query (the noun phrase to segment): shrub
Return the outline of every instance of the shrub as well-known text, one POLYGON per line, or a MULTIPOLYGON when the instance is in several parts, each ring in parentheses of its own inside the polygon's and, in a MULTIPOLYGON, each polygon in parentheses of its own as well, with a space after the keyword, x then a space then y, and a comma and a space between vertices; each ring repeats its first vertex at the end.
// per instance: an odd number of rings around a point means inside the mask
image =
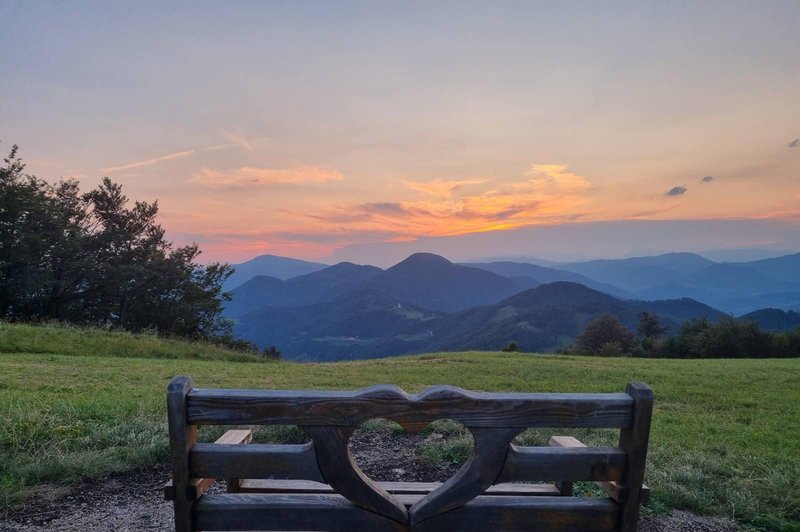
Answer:
POLYGON ((604 346, 608 344, 615 344, 618 346, 620 353, 629 353, 634 340, 634 335, 628 328, 623 325, 615 315, 607 313, 601 315, 588 323, 585 329, 576 339, 577 350, 592 354, 600 354, 604 346))
POLYGON ((520 348, 516 341, 512 341, 508 343, 502 348, 503 353, 504 352, 520 352, 520 348))
POLYGON ((276 360, 280 360, 282 355, 276 346, 272 345, 264 348, 262 354, 263 357, 270 359, 276 360))
POLYGON ((622 356, 626 354, 622 346, 619 342, 615 341, 610 341, 602 345, 598 353, 599 355, 604 356, 611 357, 618 356, 622 356))

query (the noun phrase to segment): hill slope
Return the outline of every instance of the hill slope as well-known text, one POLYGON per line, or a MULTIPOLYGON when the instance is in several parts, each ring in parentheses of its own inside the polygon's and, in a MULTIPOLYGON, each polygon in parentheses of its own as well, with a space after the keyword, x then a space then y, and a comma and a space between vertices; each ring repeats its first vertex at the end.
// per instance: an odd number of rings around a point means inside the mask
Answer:
POLYGON ((660 285, 680 282, 687 275, 701 270, 716 263, 698 255, 687 253, 671 253, 662 255, 619 259, 598 260, 560 265, 560 269, 581 274, 597 281, 617 286, 635 293, 640 290, 660 285))
MULTIPOLYGON (((557 356, 492 353, 427 354, 421 356, 327 364, 296 364, 285 362, 254 364, 183 358, 160 359, 128 358, 113 345, 126 344, 136 353, 158 348, 159 339, 126 337, 118 342, 107 336, 108 348, 101 348, 96 339, 75 333, 68 355, 58 352, 56 341, 43 353, 27 351, 39 344, 39 327, 14 326, 14 345, 8 343, 7 326, 0 327, 0 439, 3 444, 0 465, 0 509, 37 493, 52 493, 53 485, 69 486, 83 479, 102 478, 110 473, 168 461, 164 395, 168 381, 177 374, 192 375, 197 386, 210 387, 278 389, 352 389, 388 382, 414 393, 434 384, 448 384, 475 390, 519 392, 619 392, 633 379, 651 384, 656 396, 646 481, 652 490, 652 504, 657 508, 687 508, 698 512, 723 513, 774 531, 800 527, 800 490, 795 489, 800 473, 800 452, 795 435, 799 433, 800 360, 669 360, 557 356)), ((605 431, 582 431, 577 435, 591 445, 616 445, 615 435, 605 431)), ((544 445, 554 430, 537 429, 522 434, 523 441, 544 445)), ((214 437, 213 429, 202 429, 199 436, 206 441, 214 437)), ((275 441, 276 434, 262 431, 259 441, 275 441)), ((198 352, 196 344, 186 344, 179 349, 185 353, 198 352)))
POLYGON ((430 347, 439 350, 478 349, 497 349, 510 341, 516 341, 523 351, 550 351, 560 343, 571 342, 590 320, 604 313, 614 314, 630 328, 635 328, 640 311, 649 311, 657 314, 663 325, 674 328, 687 319, 703 317, 713 320, 719 319, 724 313, 690 299, 650 302, 620 300, 611 296, 576 283, 556 282, 523 292, 497 304, 468 310, 442 319, 434 331, 438 335, 430 347))
POLYGON ((366 288, 384 292, 394 297, 401 302, 444 312, 453 312, 479 305, 494 303, 522 290, 522 285, 508 278, 480 269, 457 265, 440 256, 427 253, 416 253, 362 285, 366 288))
POLYGON ((778 257, 743 263, 743 265, 758 271, 777 280, 787 282, 796 282, 800 274, 800 253, 778 257))
POLYGON ((296 308, 263 307, 240 317, 235 329, 236 335, 263 346, 276 344, 287 358, 310 360, 358 359, 373 356, 388 356, 437 350, 498 349, 513 339, 523 350, 532 351, 552 350, 560 343, 571 341, 583 328, 588 321, 605 312, 613 313, 631 328, 636 325, 639 313, 645 310, 655 312, 665 325, 674 327, 687 319, 704 317, 715 320, 724 315, 717 310, 689 299, 653 302, 624 301, 576 283, 557 282, 524 291, 495 304, 480 306, 451 314, 446 314, 406 303, 395 296, 376 289, 362 289, 325 303, 296 308))
POLYGON ((362 266, 344 262, 307 274, 295 277, 286 281, 264 276, 257 276, 238 287, 232 291, 232 300, 225 305, 225 315, 234 318, 264 306, 277 307, 297 307, 329 301, 349 291, 357 288, 364 282, 382 272, 379 268, 372 266, 362 266))
POLYGON ((283 280, 320 270, 328 265, 286 257, 270 255, 261 255, 243 263, 234 264, 234 273, 225 281, 224 290, 231 290, 256 276, 263 275, 283 280))
POLYGON ((749 262, 736 263, 732 262, 717 263, 692 253, 671 253, 664 255, 615 260, 602 260, 560 265, 561 269, 586 276, 598 282, 608 283, 626 290, 637 299, 669 299, 689 297, 733 314, 741 314, 765 307, 775 307, 787 310, 796 308, 800 299, 800 254, 749 262))
POLYGON ((740 319, 745 320, 752 321, 758 324, 762 329, 774 331, 788 331, 796 329, 800 326, 800 312, 790 311, 784 311, 779 309, 767 308, 755 311, 741 316, 740 319))
POLYGON ((494 303, 539 283, 528 278, 511 279, 480 269, 456 265, 444 258, 433 254, 419 253, 411 256, 385 271, 372 266, 360 266, 349 263, 342 263, 308 274, 283 281, 270 278, 256 277, 232 291, 233 300, 226 305, 225 312, 228 317, 238 318, 261 307, 299 307, 327 302, 352 292, 363 291, 381 292, 393 298, 398 303, 445 312, 454 312, 475 306, 494 303))
POLYGON ((581 274, 529 263, 502 261, 501 262, 479 263, 467 263, 463 265, 482 269, 511 278, 518 277, 529 277, 535 279, 540 284, 544 284, 561 281, 565 281, 579 283, 594 289, 619 297, 628 298, 634 296, 631 292, 610 284, 600 282, 581 274))

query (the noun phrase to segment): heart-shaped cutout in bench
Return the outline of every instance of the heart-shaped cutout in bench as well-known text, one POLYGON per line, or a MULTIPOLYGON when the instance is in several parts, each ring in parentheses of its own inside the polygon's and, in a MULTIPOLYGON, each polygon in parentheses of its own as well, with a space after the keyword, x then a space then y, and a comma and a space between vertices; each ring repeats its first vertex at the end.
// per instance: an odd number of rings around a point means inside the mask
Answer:
MULTIPOLYGON (((407 510, 400 500, 387 492, 365 474, 352 458, 347 443, 357 427, 353 426, 306 426, 302 427, 314 441, 319 468, 327 483, 337 492, 358 506, 403 524, 415 524, 437 515, 459 507, 481 494, 494 483, 503 467, 510 443, 523 429, 517 428, 491 428, 467 427, 471 432, 474 444, 470 457, 456 473, 439 487, 425 496, 407 510)), ((404 413, 398 414, 390 410, 381 417, 398 422, 409 432, 417 432, 439 418, 432 416, 418 415, 410 418, 404 413)), ((381 389, 381 399, 391 399, 385 394, 393 395, 405 392, 392 389, 381 389)), ((450 388, 441 391, 448 395, 453 393, 450 388)))

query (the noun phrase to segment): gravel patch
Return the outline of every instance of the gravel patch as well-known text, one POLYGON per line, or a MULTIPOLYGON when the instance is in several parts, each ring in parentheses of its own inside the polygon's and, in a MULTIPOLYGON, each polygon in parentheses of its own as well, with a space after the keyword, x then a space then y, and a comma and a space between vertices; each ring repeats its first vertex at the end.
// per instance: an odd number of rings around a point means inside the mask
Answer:
MULTIPOLYGON (((0 532, 43 532, 47 531, 104 532, 173 531, 171 503, 164 501, 161 486, 170 478, 167 466, 162 464, 149 468, 112 476, 75 487, 65 495, 51 500, 40 499, 4 515, 0 515, 0 532)), ((457 465, 433 466, 418 456, 415 451, 427 438, 438 437, 407 434, 395 434, 384 431, 358 432, 351 440, 351 451, 356 462, 372 479, 389 481, 444 481, 459 469, 457 465)), ((735 522, 729 519, 696 515, 685 511, 673 511, 666 516, 646 515, 641 519, 639 530, 643 532, 733 532, 737 530, 735 522)), ((213 491, 224 490, 224 483, 216 483, 213 491)))

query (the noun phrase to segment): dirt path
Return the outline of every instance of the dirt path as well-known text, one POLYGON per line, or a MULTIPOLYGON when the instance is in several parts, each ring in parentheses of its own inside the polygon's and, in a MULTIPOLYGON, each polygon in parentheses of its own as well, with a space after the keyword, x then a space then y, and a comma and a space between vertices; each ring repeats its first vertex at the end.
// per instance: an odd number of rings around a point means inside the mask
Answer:
MULTIPOLYGON (((159 465, 152 468, 140 470, 81 485, 67 495, 52 501, 40 501, 0 518, 0 532, 42 532, 47 531, 104 532, 173 531, 171 504, 163 500, 161 486, 170 477, 166 465, 159 465)), ((441 468, 432 466, 419 459, 414 449, 426 438, 419 435, 397 435, 376 431, 356 435, 351 442, 351 449, 357 462, 368 475, 378 480, 397 481, 441 481, 452 475, 459 468, 455 464, 441 468)), ((736 527, 732 520, 699 516, 686 512, 673 512, 667 516, 645 516, 640 523, 640 532, 734 532, 736 527)))

